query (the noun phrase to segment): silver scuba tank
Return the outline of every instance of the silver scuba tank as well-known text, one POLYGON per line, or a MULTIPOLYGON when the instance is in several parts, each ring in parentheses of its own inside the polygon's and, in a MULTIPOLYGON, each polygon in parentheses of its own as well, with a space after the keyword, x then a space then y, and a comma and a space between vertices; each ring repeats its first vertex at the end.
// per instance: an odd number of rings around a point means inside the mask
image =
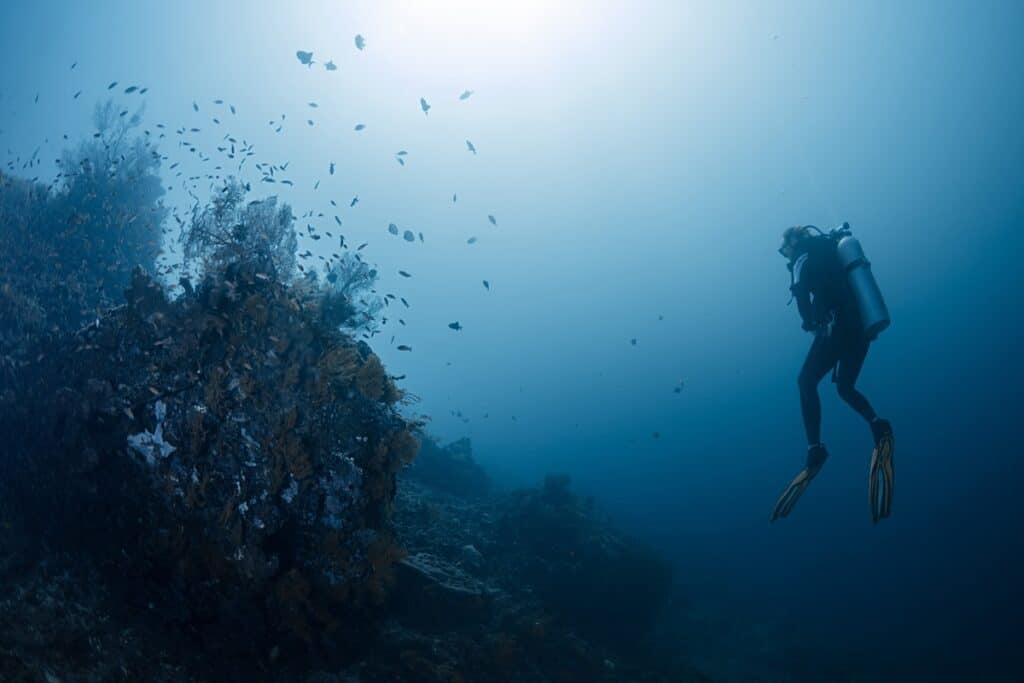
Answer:
POLYGON ((838 258, 846 274, 848 282, 855 297, 866 337, 870 340, 874 340, 878 334, 889 326, 891 321, 887 307, 871 270, 870 263, 865 256, 860 242, 850 234, 848 223, 844 223, 841 229, 843 235, 837 243, 838 258))

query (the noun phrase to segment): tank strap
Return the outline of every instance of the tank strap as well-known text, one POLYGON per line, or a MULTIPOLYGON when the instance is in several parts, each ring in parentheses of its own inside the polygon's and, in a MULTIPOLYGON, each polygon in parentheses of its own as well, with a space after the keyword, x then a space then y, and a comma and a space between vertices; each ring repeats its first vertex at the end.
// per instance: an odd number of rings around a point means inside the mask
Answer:
POLYGON ((847 264, 844 268, 845 272, 849 272, 856 267, 863 265, 870 269, 871 265, 869 260, 865 258, 859 258, 847 264))

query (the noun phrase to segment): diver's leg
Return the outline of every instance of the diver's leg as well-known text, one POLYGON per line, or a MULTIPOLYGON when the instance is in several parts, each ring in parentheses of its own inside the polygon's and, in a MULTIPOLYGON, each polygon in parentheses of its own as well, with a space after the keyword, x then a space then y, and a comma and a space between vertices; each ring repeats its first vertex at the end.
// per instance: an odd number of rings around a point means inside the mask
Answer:
POLYGON ((838 354, 838 367, 836 377, 837 391, 840 397, 867 421, 871 423, 877 420, 877 415, 865 396, 854 387, 861 370, 869 348, 869 342, 862 338, 837 340, 838 354))
POLYGON ((889 422, 877 416, 867 400, 855 387, 855 383, 862 367, 867 353, 869 342, 856 337, 840 345, 839 365, 836 378, 838 394, 856 411, 869 422, 874 440, 874 444, 869 471, 869 500, 874 523, 890 515, 894 489, 894 441, 892 428, 889 422))
POLYGON ((834 365, 836 359, 834 347, 829 337, 822 333, 815 337, 798 376, 798 385, 800 393, 801 408, 808 445, 812 446, 820 444, 821 408, 817 387, 821 380, 834 365))
POLYGON ((821 468, 827 456, 827 451, 820 441, 820 399, 817 392, 817 385, 835 363, 834 346, 827 336, 818 335, 812 344, 798 378, 801 397, 801 405, 807 437, 809 443, 806 466, 796 476, 778 499, 770 517, 771 521, 787 516, 821 468))

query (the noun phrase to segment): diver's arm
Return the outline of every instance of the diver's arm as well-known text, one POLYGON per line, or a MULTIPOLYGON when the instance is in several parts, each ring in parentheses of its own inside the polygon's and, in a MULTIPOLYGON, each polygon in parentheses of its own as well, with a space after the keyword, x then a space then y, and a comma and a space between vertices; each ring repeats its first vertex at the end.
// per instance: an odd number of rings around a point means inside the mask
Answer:
POLYGON ((809 331, 815 331, 819 326, 816 308, 811 298, 809 279, 808 255, 805 253, 800 256, 793 265, 793 271, 794 281, 791 287, 791 292, 796 301, 802 321, 802 329, 809 331))
POLYGON ((796 300, 798 308, 802 321, 802 328, 806 331, 815 331, 819 326, 813 303, 809 292, 804 288, 800 288, 793 286, 792 292, 796 300))

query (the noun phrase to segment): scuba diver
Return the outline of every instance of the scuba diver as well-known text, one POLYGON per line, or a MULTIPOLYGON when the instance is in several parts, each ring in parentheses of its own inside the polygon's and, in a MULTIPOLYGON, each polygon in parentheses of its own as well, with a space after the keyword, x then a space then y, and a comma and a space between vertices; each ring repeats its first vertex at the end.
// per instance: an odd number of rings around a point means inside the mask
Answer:
POLYGON ((779 252, 787 259, 790 272, 792 297, 796 299, 804 330, 813 333, 814 338, 798 377, 802 415, 808 444, 806 465, 779 498, 771 515, 771 521, 787 516, 823 465, 828 454, 820 437, 821 407, 817 387, 823 377, 830 371, 840 397, 869 423, 875 443, 869 471, 869 499, 874 523, 890 515, 894 481, 893 458, 894 441, 891 423, 877 416, 867 398, 854 387, 870 344, 890 322, 886 307, 859 242, 852 236, 848 222, 841 227, 825 233, 814 226, 797 226, 786 229, 779 252))

